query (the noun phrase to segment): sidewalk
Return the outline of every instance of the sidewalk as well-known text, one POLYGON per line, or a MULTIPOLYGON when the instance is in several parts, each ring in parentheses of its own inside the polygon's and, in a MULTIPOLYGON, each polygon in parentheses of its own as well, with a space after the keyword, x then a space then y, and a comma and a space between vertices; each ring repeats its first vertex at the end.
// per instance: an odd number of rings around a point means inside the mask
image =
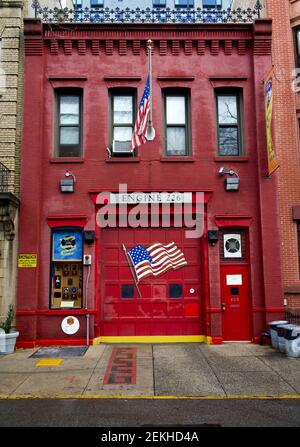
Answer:
POLYGON ((300 397, 300 358, 294 359, 275 351, 271 347, 248 344, 231 343, 222 345, 189 344, 135 345, 107 345, 91 346, 82 357, 37 358, 29 357, 39 349, 21 350, 9 355, 0 355, 0 398, 41 398, 46 397, 61 398, 142 397, 146 398, 179 397, 204 397, 208 398, 249 397, 300 397), (57 366, 46 366, 54 362, 57 366))

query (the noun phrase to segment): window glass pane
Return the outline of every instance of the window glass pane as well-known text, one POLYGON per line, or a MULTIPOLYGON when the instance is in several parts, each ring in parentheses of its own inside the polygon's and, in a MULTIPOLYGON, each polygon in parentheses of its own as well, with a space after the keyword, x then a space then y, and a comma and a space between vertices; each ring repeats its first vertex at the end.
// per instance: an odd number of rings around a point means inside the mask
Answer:
POLYGON ((237 127, 220 127, 219 130, 219 151, 220 155, 239 155, 238 132, 238 131, 237 127))
POLYGON ((167 128, 167 154, 170 155, 186 155, 186 135, 185 128, 181 127, 171 127, 167 128))
POLYGON ((77 127, 61 127, 60 130, 60 144, 63 145, 78 145, 79 143, 79 128, 77 127))
POLYGON ((90 1, 91 7, 103 6, 104 2, 103 0, 92 0, 90 1))
POLYGON ((180 284, 170 284, 169 287, 169 297, 172 298, 182 298, 182 285, 180 284))
POLYGON ((60 99, 60 123, 63 124, 79 124, 79 110, 80 98, 77 96, 61 96, 60 99))
POLYGON ((130 141, 132 137, 132 133, 133 133, 132 127, 114 127, 114 134, 113 138, 114 140, 123 141, 130 141))
POLYGON ((134 285, 122 285, 121 288, 121 297, 124 298, 134 298, 134 285))
POLYGON ((132 123, 133 121, 133 103, 132 96, 114 96, 113 101, 113 119, 115 124, 125 124, 132 123))
POLYGON ((186 120, 185 100, 185 96, 167 96, 166 100, 167 114, 166 113, 167 124, 185 124, 186 120))
POLYGON ((298 31, 296 32, 297 40, 297 52, 299 56, 300 53, 300 31, 298 31))
POLYGON ((218 112, 219 124, 237 124, 238 120, 237 101, 237 100, 236 96, 225 96, 221 95, 223 96, 218 96, 218 112))

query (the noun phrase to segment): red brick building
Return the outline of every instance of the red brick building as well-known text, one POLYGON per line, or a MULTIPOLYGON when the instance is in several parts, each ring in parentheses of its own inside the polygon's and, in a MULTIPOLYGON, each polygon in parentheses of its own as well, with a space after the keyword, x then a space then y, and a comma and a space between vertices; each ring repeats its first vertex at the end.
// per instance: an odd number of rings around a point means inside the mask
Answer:
POLYGON ((300 205, 300 174, 299 151, 299 124, 300 114, 299 83, 295 78, 300 75, 294 71, 299 67, 300 41, 299 37, 300 21, 300 0, 267 0, 266 4, 267 8, 266 15, 272 19, 273 26, 272 62, 274 67, 276 92, 274 102, 274 126, 276 130, 274 134, 276 149, 280 167, 277 173, 279 197, 281 233, 282 272, 284 292, 287 306, 295 312, 295 308, 300 309, 299 239, 300 205))
POLYGON ((86 342, 117 341, 203 341, 217 343, 229 340, 258 340, 268 321, 282 317, 283 305, 279 251, 279 224, 277 200, 277 175, 266 179, 267 166, 263 77, 271 68, 271 21, 258 19, 252 24, 75 24, 47 24, 27 19, 25 23, 25 90, 20 222, 20 259, 17 321, 20 346, 32 346, 36 344, 82 344, 86 342), (166 246, 174 243, 185 257, 186 266, 140 280, 140 297, 125 254, 140 244, 145 249, 156 243, 166 246), (147 39, 153 40, 153 119, 156 137, 130 154, 128 148, 139 103, 147 78, 147 39), (186 221, 173 201, 184 207, 190 205, 195 215, 198 202, 203 202, 203 234, 196 238, 188 238, 186 221), (99 214, 107 205, 102 195, 103 191, 111 202, 117 202, 115 226, 99 227, 99 214), (151 216, 156 224, 135 228, 127 222, 129 217, 148 217, 149 205, 154 203, 151 216), (126 185, 127 190, 118 196, 120 185, 126 185), (170 207, 170 222, 163 221, 170 207), (176 224, 178 216, 183 218, 180 227, 176 224))

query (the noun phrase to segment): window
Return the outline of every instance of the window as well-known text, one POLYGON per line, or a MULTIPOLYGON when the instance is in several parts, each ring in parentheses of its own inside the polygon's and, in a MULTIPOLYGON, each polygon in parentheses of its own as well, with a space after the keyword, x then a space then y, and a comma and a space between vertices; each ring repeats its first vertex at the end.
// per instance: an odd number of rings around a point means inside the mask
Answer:
POLYGON ((244 231, 238 230, 239 231, 233 230, 225 231, 221 230, 220 233, 220 257, 222 262, 231 261, 238 262, 246 261, 246 235, 244 231))
POLYGON ((194 7, 194 0, 175 0, 175 7, 194 7))
POLYGON ((57 229, 53 231, 52 236, 51 273, 51 287, 50 308, 82 308, 83 288, 83 264, 82 260, 83 252, 83 245, 82 230, 71 228, 57 229))
POLYGON ((164 100, 165 108, 165 129, 166 151, 166 156, 186 156, 190 154, 189 141, 189 130, 188 125, 189 107, 188 94, 179 90, 166 91, 164 100))
POLYGON ((221 9, 222 7, 222 0, 203 0, 202 3, 204 9, 221 9))
POLYGON ((134 285, 122 285, 121 288, 121 297, 124 299, 129 299, 134 298, 134 285))
POLYGON ((134 91, 129 89, 127 90, 115 90, 111 91, 111 104, 112 116, 111 120, 112 124, 111 134, 112 148, 112 156, 131 156, 133 155, 130 149, 130 144, 134 127, 136 95, 134 91))
POLYGON ((237 156, 242 154, 242 142, 241 119, 241 96, 239 92, 223 91, 216 94, 217 108, 218 141, 218 152, 220 156, 237 156))
POLYGON ((297 228, 298 244, 298 255, 299 269, 299 273, 300 271, 300 221, 297 221, 297 228))
POLYGON ((90 3, 91 7, 103 7, 104 5, 104 0, 91 0, 90 3))
POLYGON ((164 0, 153 0, 153 7, 165 7, 166 5, 166 1, 164 0))
POLYGON ((295 31, 295 35, 296 53, 296 64, 299 69, 300 67, 300 29, 296 29, 295 31))
POLYGON ((182 298, 183 294, 182 285, 180 284, 170 284, 169 287, 169 297, 172 298, 182 298))
POLYGON ((82 0, 74 0, 73 4, 75 9, 78 8, 82 8, 82 0))
POLYGON ((81 110, 82 106, 82 96, 79 91, 71 91, 57 92, 57 157, 77 157, 81 156, 82 122, 82 114, 81 110))

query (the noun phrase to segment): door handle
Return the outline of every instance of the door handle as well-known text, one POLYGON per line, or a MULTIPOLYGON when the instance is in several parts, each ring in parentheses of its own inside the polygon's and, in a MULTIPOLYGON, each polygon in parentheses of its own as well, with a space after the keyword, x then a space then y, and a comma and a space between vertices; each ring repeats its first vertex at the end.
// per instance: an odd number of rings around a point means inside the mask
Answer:
POLYGON ((223 303, 222 302, 221 307, 222 312, 225 312, 226 310, 226 305, 227 304, 223 303))

